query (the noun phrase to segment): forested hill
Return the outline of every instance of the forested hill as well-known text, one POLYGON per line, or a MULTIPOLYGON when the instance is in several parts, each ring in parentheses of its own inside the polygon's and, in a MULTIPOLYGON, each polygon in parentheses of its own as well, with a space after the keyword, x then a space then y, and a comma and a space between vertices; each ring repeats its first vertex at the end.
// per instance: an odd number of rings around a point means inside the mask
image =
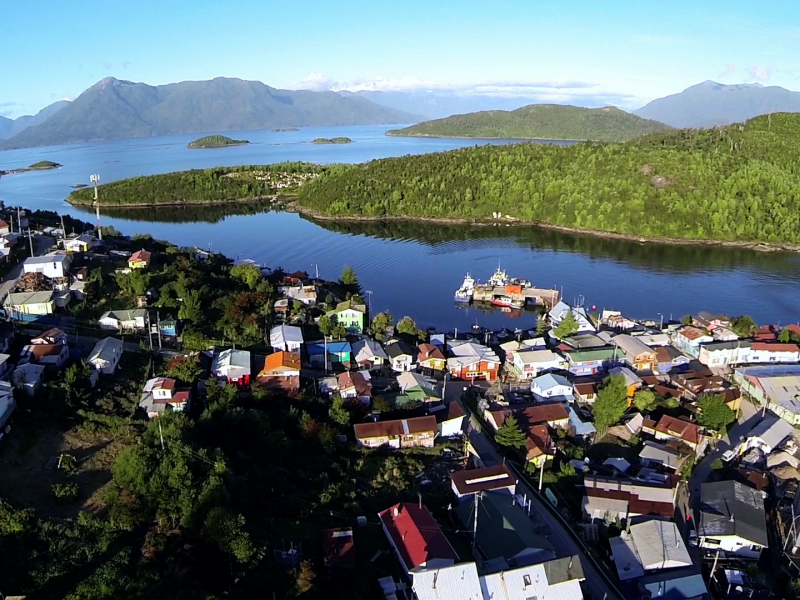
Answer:
POLYGON ((391 216, 490 219, 495 211, 521 220, 640 236, 701 239, 800 243, 800 115, 783 113, 755 118, 745 124, 710 130, 674 130, 618 144, 583 143, 565 147, 539 144, 487 145, 448 152, 373 161, 364 165, 331 167, 327 173, 302 188, 300 205, 328 215, 391 216))
POLYGON ((546 139, 569 140, 622 141, 646 134, 667 130, 669 126, 659 122, 645 119, 612 107, 590 109, 566 105, 534 104, 511 111, 494 110, 459 115, 423 122, 403 129, 389 131, 388 135, 454 137, 546 139))

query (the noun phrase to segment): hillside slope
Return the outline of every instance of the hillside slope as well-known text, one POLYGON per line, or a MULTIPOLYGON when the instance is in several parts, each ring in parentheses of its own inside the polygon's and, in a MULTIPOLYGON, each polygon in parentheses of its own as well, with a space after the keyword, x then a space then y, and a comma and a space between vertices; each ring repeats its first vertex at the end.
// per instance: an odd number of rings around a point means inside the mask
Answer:
POLYGON ((670 129, 666 125, 635 116, 613 107, 590 109, 567 105, 533 104, 511 111, 487 111, 454 116, 420 123, 404 129, 389 131, 388 135, 493 138, 512 138, 611 141, 622 141, 646 134, 670 129))
POLYGON ((375 218, 396 217, 492 220, 496 211, 522 221, 638 236, 689 239, 785 243, 800 244, 800 114, 781 114, 755 118, 745 124, 712 130, 676 130, 614 144, 583 143, 565 147, 539 144, 487 145, 447 152, 380 160, 357 166, 336 166, 301 189, 300 206, 325 215, 375 218))
POLYGON ((43 123, 25 130, 6 141, 3 147, 12 148, 185 133, 312 126, 406 123, 418 120, 415 116, 359 98, 345 98, 333 92, 318 92, 277 90, 259 82, 225 78, 219 78, 209 81, 193 81, 157 86, 106 78, 91 87, 74 101, 43 123))

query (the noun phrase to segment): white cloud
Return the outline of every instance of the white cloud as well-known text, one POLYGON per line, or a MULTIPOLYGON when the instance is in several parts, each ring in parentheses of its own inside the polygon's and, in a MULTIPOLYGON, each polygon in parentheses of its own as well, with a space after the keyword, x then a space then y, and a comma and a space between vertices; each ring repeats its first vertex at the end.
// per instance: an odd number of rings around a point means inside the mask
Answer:
POLYGON ((771 77, 773 71, 772 67, 766 66, 752 66, 747 69, 750 77, 759 81, 768 81, 771 77))
POLYGON ((75 96, 71 95, 67 95, 62 98, 63 101, 71 102, 75 100, 76 98, 75 96))
POLYGON ((737 65, 729 63, 725 67, 720 74, 720 77, 727 77, 733 75, 739 71, 739 69, 737 65))

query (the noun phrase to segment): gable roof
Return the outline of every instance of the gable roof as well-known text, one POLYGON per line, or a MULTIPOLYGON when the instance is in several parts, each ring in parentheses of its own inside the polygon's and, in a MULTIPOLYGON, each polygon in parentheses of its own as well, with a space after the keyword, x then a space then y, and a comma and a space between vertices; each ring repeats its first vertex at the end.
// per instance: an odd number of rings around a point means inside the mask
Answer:
POLYGON ((272 328, 270 332, 270 345, 274 347, 282 346, 287 343, 296 343, 303 344, 304 341, 301 328, 299 327, 282 324, 272 328))
POLYGON ((379 517, 406 567, 410 570, 415 569, 434 559, 451 560, 455 561, 459 558, 427 507, 411 503, 399 503, 379 513, 379 517))
POLYGON ((401 340, 399 340, 389 344, 385 347, 385 351, 388 357, 392 359, 398 358, 404 356, 408 356, 413 357, 413 351, 410 346, 401 340))
POLYGON ((356 562, 356 554, 352 528, 335 528, 323 530, 323 547, 324 565, 327 567, 334 567, 355 566, 356 562))
POLYGON ((326 345, 324 341, 307 342, 306 349, 309 355, 320 355, 325 353, 326 346, 327 346, 327 353, 330 354, 351 353, 351 347, 349 342, 341 340, 343 341, 329 341, 326 345))
POLYGON ((435 416, 425 416, 406 419, 362 423, 354 425, 355 437, 360 440, 379 437, 398 437, 404 435, 426 432, 434 432, 438 429, 435 416))
POLYGON ((674 470, 678 470, 685 461, 685 457, 681 457, 677 451, 652 441, 646 440, 643 447, 639 454, 639 458, 654 461, 674 470))
MULTIPOLYGON (((692 566, 692 560, 675 522, 654 519, 630 525, 628 534, 617 539, 630 548, 638 561, 640 566, 646 570, 692 566)), ((615 550, 614 557, 616 562, 617 554, 615 550)))
POLYGON ((676 572, 668 572, 656 573, 639 579, 639 586, 645 593, 645 597, 649 597, 653 600, 695 600, 708 597, 708 591, 702 574, 688 574, 683 570, 676 572))
POLYGON ((516 486, 516 479, 508 466, 504 464, 498 465, 468 470, 458 471, 451 474, 451 481, 461 495, 472 494, 484 491, 489 491, 509 487, 516 486))
POLYGON ((424 362, 430 359, 444 360, 445 357, 441 349, 432 344, 424 343, 418 346, 419 353, 418 358, 418 362, 424 362))
POLYGON ((214 370, 229 367, 237 367, 250 369, 251 357, 250 352, 245 350, 231 349, 227 349, 218 353, 215 358, 215 363, 214 370))
POLYGON ((722 481, 702 484, 700 517, 698 525, 698 536, 716 537, 730 535, 736 535, 756 544, 766 547, 768 543, 763 496, 759 491, 750 488, 737 481, 722 481))
POLYGON ((146 309, 130 309, 128 310, 114 310, 103 313, 100 318, 101 320, 108 318, 120 321, 130 321, 139 318, 146 318, 146 309))
POLYGON ((42 291, 38 292, 22 292, 10 293, 6 296, 5 305, 12 306, 19 306, 29 304, 42 304, 50 302, 53 297, 53 291, 42 291))
POLYGON ((473 341, 457 340, 452 340, 448 342, 450 351, 453 356, 447 359, 448 366, 455 365, 468 365, 483 361, 491 363, 499 364, 500 361, 496 353, 490 348, 473 341))
POLYGON ((758 437, 767 445, 774 449, 793 433, 794 429, 787 421, 771 414, 761 420, 745 437, 750 438, 758 437))
POLYGON ((370 396, 372 391, 372 384, 364 377, 363 373, 356 371, 346 371, 338 375, 337 379, 340 389, 346 389, 350 387, 353 387, 359 396, 370 396))
POLYGON ((580 557, 574 555, 533 565, 487 574, 480 577, 484 598, 492 600, 519 600, 537 598, 549 600, 582 600, 584 596, 580 583, 584 578, 580 557))
POLYGON ((353 358, 357 362, 361 362, 370 360, 374 358, 389 359, 381 344, 375 340, 368 338, 363 338, 363 339, 353 342, 352 347, 353 358))
POLYGON ((484 600, 477 569, 475 562, 467 562, 436 569, 426 569, 412 574, 412 586, 417 600, 484 600))
POLYGON ((638 338, 626 334, 622 334, 614 337, 612 341, 627 354, 635 357, 644 354, 653 354, 654 350, 638 338))
POLYGON ((684 441, 694 444, 698 444, 702 436, 702 428, 698 425, 691 423, 687 421, 664 414, 657 423, 655 428, 657 432, 665 433, 678 438, 684 441))
POLYGON ((299 371, 301 368, 301 359, 299 355, 293 352, 283 351, 271 354, 266 357, 264 366, 262 373, 268 374, 273 371, 282 371, 286 370, 299 371))
POLYGON ((332 310, 328 311, 326 314, 330 316, 331 315, 337 314, 347 310, 351 310, 362 313, 366 313, 366 306, 364 305, 355 303, 352 299, 340 303, 332 310))
POLYGON ((50 264, 63 263, 67 258, 67 254, 57 253, 52 254, 48 254, 39 256, 34 256, 27 258, 23 263, 27 265, 34 264, 50 264))
POLYGON ((134 262, 149 262, 151 258, 151 252, 141 249, 133 253, 128 260, 129 263, 134 262))
POLYGON ((88 358, 89 362, 97 360, 102 360, 106 362, 109 362, 113 360, 114 356, 122 354, 124 349, 124 345, 122 341, 112 337, 108 337, 96 343, 88 358))
POLYGON ((531 380, 531 387, 537 386, 539 388, 543 390, 551 389, 557 387, 568 387, 572 390, 572 385, 566 377, 557 374, 547 373, 548 374, 541 375, 531 380))

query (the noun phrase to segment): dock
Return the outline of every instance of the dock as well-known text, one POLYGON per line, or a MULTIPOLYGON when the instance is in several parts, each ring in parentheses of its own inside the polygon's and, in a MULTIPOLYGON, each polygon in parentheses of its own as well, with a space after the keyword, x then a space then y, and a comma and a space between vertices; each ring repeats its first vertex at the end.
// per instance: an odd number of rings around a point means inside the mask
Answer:
POLYGON ((495 298, 501 296, 507 296, 516 301, 521 301, 526 305, 538 305, 543 306, 549 310, 560 300, 560 295, 558 290, 554 289, 544 289, 532 287, 522 287, 518 285, 492 286, 475 286, 472 299, 476 302, 490 302, 495 298))

